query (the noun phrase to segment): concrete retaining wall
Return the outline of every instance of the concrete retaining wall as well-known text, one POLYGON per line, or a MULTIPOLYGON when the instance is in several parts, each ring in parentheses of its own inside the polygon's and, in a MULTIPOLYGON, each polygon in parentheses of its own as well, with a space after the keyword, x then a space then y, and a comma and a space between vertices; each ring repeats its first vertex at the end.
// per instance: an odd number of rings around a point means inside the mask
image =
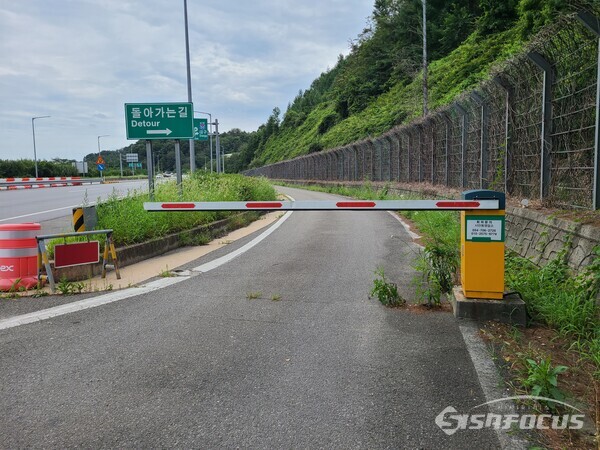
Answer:
POLYGON ((571 268, 578 270, 590 264, 595 256, 594 247, 600 246, 600 228, 589 225, 583 225, 570 221, 551 217, 529 209, 507 207, 506 222, 507 235, 506 240, 507 246, 522 256, 530 259, 538 265, 544 265, 558 255, 563 249, 567 249, 567 260, 571 268))

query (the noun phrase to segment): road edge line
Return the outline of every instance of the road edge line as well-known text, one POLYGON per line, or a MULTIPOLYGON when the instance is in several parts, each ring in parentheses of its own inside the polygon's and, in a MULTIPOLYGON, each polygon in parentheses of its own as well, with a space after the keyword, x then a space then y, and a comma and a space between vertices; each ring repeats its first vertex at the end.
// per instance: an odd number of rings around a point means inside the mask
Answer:
MULTIPOLYGON (((495 364, 491 359, 489 352, 485 344, 478 333, 478 327, 476 322, 465 322, 461 321, 458 325, 460 331, 476 373, 477 377, 485 398, 486 402, 510 396, 499 387, 499 382, 504 382, 498 371, 495 364)), ((494 429, 497 437, 503 450, 525 450, 531 445, 525 440, 509 433, 511 430, 494 429)), ((513 402, 502 402, 502 405, 494 404, 488 405, 488 409, 491 413, 498 414, 515 414, 516 410, 513 402)))
MULTIPOLYGON (((60 316, 104 305, 144 294, 167 287, 192 278, 189 276, 180 276, 159 279, 140 286, 112 292, 95 297, 61 305, 45 309, 0 320, 0 331, 24 325, 38 322, 60 316)), ((227 263, 233 259, 249 250, 261 242, 278 228, 292 214, 291 210, 258 236, 240 248, 230 253, 191 270, 198 272, 206 272, 227 263)))

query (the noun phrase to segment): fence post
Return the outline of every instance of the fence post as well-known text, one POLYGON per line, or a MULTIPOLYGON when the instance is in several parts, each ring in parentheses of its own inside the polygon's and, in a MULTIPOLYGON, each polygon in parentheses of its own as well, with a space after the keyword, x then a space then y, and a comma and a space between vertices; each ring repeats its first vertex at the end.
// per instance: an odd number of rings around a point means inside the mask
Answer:
POLYGON ((526 56, 539 68, 543 71, 542 119, 541 138, 541 149, 540 153, 541 157, 540 168, 540 200, 544 200, 548 195, 551 172, 550 158, 552 145, 551 139, 552 113, 552 86, 554 79, 554 74, 550 63, 540 53, 533 51, 526 56))
POLYGON ((424 150, 424 127, 418 124, 417 129, 419 133, 419 149, 418 172, 418 181, 423 183, 424 179, 424 166, 423 162, 424 150))
MULTIPOLYGON (((397 156, 397 163, 395 164, 397 172, 396 173, 396 177, 394 178, 392 169, 389 170, 392 172, 392 180, 400 181, 400 174, 399 170, 400 166, 399 159, 400 161, 400 147, 401 149, 400 140, 400 136, 395 129, 390 136, 391 137, 392 147, 397 156)), ((392 165, 394 165, 393 157, 392 159, 392 165)))
POLYGON ((593 189, 592 208, 596 210, 600 209, 600 123, 600 19, 585 11, 580 11, 576 17, 592 32, 598 37, 597 73, 596 107, 595 126, 594 151, 594 177, 592 189, 593 189))
POLYGON ((435 183, 436 157, 435 156, 435 132, 436 122, 433 120, 429 120, 429 127, 431 138, 431 184, 434 185, 435 183))
POLYGON ((373 142, 370 138, 368 141, 368 145, 370 149, 370 180, 373 181, 375 180, 375 157, 374 144, 373 142))
POLYGON ((451 117, 449 116, 449 112, 443 112, 443 116, 445 119, 445 178, 445 185, 449 187, 449 165, 450 161, 449 154, 450 148, 451 126, 452 125, 451 121, 451 117))
POLYGON ((383 149, 382 145, 381 138, 380 138, 373 141, 374 146, 377 150, 377 154, 378 154, 377 158, 379 166, 379 172, 378 181, 383 181, 383 149))
POLYGON ((392 152, 393 144, 391 136, 392 135, 387 135, 383 138, 386 140, 388 149, 388 181, 392 181, 393 179, 392 160, 392 156, 393 150, 392 152))
POLYGON ((352 181, 358 181, 358 147, 357 145, 353 145, 354 157, 354 180, 352 181))
POLYGON ((410 128, 407 132, 407 182, 412 182, 411 178, 412 172, 411 174, 412 165, 413 143, 412 134, 410 130, 410 128))
POLYGON ((468 123, 468 118, 466 109, 459 104, 455 102, 454 107, 458 112, 462 119, 461 142, 461 184, 463 188, 467 188, 467 172, 466 168, 467 158, 466 151, 467 153, 468 123))
POLYGON ((497 85, 504 89, 506 94, 505 99, 505 141, 504 164, 504 192, 507 194, 512 191, 512 187, 509 187, 508 182, 508 174, 511 169, 512 161, 511 156, 512 158, 511 144, 512 140, 510 122, 510 112, 513 96, 513 89, 507 81, 499 76, 493 77, 493 80, 497 85))
POLYGON ((481 128, 480 151, 480 189, 487 189, 489 184, 488 176, 489 174, 489 139, 488 135, 489 131, 489 106, 483 97, 478 92, 472 91, 471 96, 481 109, 481 128))

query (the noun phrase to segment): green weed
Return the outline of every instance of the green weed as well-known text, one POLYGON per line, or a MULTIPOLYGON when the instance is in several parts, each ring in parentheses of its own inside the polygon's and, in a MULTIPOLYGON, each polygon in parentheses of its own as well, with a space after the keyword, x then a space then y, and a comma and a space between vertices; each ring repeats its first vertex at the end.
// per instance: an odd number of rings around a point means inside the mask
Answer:
MULTIPOLYGON (((560 365, 553 368, 551 362, 551 358, 548 356, 537 360, 530 358, 525 358, 525 367, 521 373, 521 384, 528 389, 531 395, 544 397, 560 401, 564 400, 565 395, 558 387, 558 375, 568 370, 568 367, 560 365)), ((556 410, 556 404, 549 401, 539 401, 552 410, 556 410)))
POLYGON ((457 213, 430 211, 414 211, 401 214, 410 216, 410 218, 424 236, 425 247, 418 257, 415 268, 419 273, 414 280, 417 295, 420 301, 425 302, 431 306, 439 306, 443 295, 450 294, 454 285, 457 284, 457 275, 460 264, 460 225, 457 213))
POLYGON ((70 295, 74 293, 74 288, 73 283, 69 282, 65 277, 61 278, 58 284, 57 282, 56 288, 59 293, 63 295, 70 295))
POLYGON ((385 276, 384 270, 383 268, 379 268, 374 272, 377 277, 373 282, 374 285, 370 293, 370 297, 377 297, 378 299, 383 305, 392 307, 403 306, 407 301, 399 295, 398 289, 396 284, 388 281, 385 276))
POLYGON ((246 298, 249 299, 258 299, 262 298, 262 293, 260 292, 247 292, 246 294, 246 298))
POLYGON ((73 283, 73 292, 79 294, 81 294, 85 288, 85 283, 81 282, 77 282, 73 283))
POLYGON ((159 274, 159 276, 165 278, 171 277, 175 277, 178 276, 169 270, 168 266, 167 265, 165 269, 160 271, 159 274))

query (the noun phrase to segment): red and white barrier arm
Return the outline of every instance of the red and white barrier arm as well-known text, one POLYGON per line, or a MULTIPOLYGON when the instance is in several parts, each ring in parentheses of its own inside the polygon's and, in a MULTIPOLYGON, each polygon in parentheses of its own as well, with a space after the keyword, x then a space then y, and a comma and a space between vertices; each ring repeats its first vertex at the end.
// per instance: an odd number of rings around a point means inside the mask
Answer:
POLYGON ((82 180, 82 178, 77 176, 70 176, 68 177, 39 177, 37 178, 33 177, 29 177, 13 178, 15 177, 7 178, 0 178, 0 183, 24 182, 37 182, 60 181, 75 181, 82 180))
POLYGON ((246 211, 257 210, 264 211, 333 210, 384 210, 388 211, 407 210, 499 210, 499 200, 372 200, 342 200, 340 201, 258 201, 236 202, 144 202, 144 210, 152 212, 179 211, 246 211))

